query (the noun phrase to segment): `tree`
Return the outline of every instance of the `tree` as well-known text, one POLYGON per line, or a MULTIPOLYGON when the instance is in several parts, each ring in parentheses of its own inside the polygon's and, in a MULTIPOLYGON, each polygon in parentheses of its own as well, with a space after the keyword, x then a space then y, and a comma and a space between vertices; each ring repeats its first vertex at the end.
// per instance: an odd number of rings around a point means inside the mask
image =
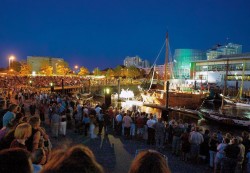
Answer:
POLYGON ((89 74, 89 70, 85 67, 81 66, 83 67, 80 67, 80 70, 78 74, 80 76, 85 76, 89 74))
POLYGON ((43 64, 41 67, 40 72, 38 73, 46 75, 47 76, 51 76, 53 73, 53 67, 47 64, 43 64))
POLYGON ((21 64, 20 75, 30 75, 32 70, 31 71, 31 66, 26 63, 22 63, 24 64, 21 64))
POLYGON ((129 78, 133 78, 134 79, 140 77, 141 73, 140 75, 140 71, 137 67, 133 66, 131 66, 127 68, 127 77, 129 78))
POLYGON ((121 77, 125 76, 124 70, 122 66, 118 65, 119 66, 115 67, 114 72, 114 76, 117 77, 121 77))
POLYGON ((106 72, 105 76, 106 76, 107 79, 109 79, 115 76, 113 75, 115 74, 113 69, 109 68, 106 72))
POLYGON ((71 71, 68 67, 64 67, 66 66, 59 64, 61 65, 57 65, 57 74, 60 75, 66 75, 71 71))
POLYGON ((20 72, 21 68, 21 62, 17 61, 13 61, 10 66, 11 68, 12 69, 17 72, 20 72))
POLYGON ((141 78, 145 78, 146 76, 146 71, 144 69, 140 69, 140 76, 141 78))
POLYGON ((96 76, 100 76, 101 74, 101 72, 99 68, 98 67, 94 69, 93 74, 96 76))

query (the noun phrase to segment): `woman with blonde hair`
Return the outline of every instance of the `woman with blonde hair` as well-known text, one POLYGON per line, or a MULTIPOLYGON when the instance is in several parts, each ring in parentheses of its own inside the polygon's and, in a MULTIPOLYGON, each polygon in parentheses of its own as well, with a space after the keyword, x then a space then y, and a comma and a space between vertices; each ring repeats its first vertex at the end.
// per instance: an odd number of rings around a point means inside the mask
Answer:
POLYGON ((11 142, 10 148, 21 148, 27 150, 27 146, 25 145, 25 141, 30 137, 32 132, 32 128, 30 124, 28 123, 22 123, 18 125, 15 130, 14 135, 15 139, 11 142))
POLYGON ((130 167, 129 173, 169 173, 171 172, 168 166, 167 160, 166 156, 165 156, 158 152, 154 150, 146 150, 139 152, 139 153, 133 161, 130 167))

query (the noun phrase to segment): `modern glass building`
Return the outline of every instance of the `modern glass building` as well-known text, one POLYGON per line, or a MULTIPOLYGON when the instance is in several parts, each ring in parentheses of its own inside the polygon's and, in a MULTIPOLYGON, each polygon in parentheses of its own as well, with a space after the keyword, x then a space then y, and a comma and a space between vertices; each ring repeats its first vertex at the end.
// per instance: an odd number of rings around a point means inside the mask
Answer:
POLYGON ((207 59, 209 60, 214 59, 221 55, 225 55, 240 54, 242 53, 242 45, 231 43, 226 44, 228 45, 217 45, 213 47, 214 48, 208 50, 206 54, 207 54, 207 59))
POLYGON ((190 74, 191 62, 201 60, 206 60, 206 55, 203 51, 195 49, 176 49, 174 54, 174 58, 173 62, 171 62, 173 67, 173 71, 172 78, 177 79, 190 79, 190 74))
MULTIPOLYGON (((196 80, 202 80, 202 82, 215 83, 219 85, 223 85, 225 77, 226 71, 228 75, 227 79, 229 86, 234 86, 236 81, 243 81, 250 84, 250 53, 244 53, 246 54, 226 55, 222 55, 216 58, 217 59, 197 61, 191 63, 191 71, 190 73, 191 79, 196 80)), ((247 86, 249 85, 244 85, 247 86)))

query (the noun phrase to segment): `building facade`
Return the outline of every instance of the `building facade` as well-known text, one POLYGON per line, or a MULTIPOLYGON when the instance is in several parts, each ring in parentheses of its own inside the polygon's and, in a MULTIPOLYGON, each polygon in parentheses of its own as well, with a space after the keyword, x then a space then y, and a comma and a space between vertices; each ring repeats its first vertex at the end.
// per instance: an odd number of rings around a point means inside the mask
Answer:
MULTIPOLYGON (((155 78, 162 79, 164 79, 165 71, 165 65, 156 65, 154 68, 155 75, 154 73, 155 78)), ((149 74, 152 70, 152 68, 141 68, 146 71, 144 72, 147 74, 149 74)))
POLYGON ((209 60, 214 59, 221 55, 225 55, 240 54, 242 53, 242 45, 231 43, 226 44, 228 45, 217 45, 213 47, 214 48, 208 50, 206 54, 207 54, 207 59, 209 60))
POLYGON ((53 74, 56 74, 56 71, 57 65, 64 63, 63 64, 67 63, 63 60, 65 59, 52 57, 36 56, 28 56, 27 59, 27 64, 30 65, 31 69, 32 69, 32 73, 38 73, 43 65, 48 65, 53 67, 53 74))
POLYGON ((219 86, 223 86, 226 73, 227 73, 227 82, 228 86, 235 87, 236 83, 240 86, 243 80, 245 89, 250 86, 250 53, 246 53, 244 54, 226 55, 222 55, 216 58, 217 59, 208 60, 196 61, 191 63, 191 74, 190 72, 191 79, 204 82, 211 83, 215 83, 219 86))
POLYGON ((193 61, 204 60, 206 59, 206 55, 204 51, 193 49, 176 49, 174 55, 174 60, 171 65, 173 66, 173 71, 172 78, 177 79, 190 79, 190 72, 191 62, 193 61))
POLYGON ((150 66, 150 64, 148 60, 142 60, 139 56, 131 57, 127 56, 124 60, 124 66, 128 67, 133 66, 137 67, 138 68, 149 68, 150 66))

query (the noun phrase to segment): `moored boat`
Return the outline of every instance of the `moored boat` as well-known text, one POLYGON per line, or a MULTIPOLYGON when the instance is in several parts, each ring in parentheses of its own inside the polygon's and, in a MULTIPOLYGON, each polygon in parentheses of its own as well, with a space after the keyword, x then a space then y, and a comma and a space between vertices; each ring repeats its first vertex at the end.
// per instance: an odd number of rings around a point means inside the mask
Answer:
MULTIPOLYGON (((207 93, 193 92, 171 92, 171 91, 167 94, 169 94, 168 102, 170 107, 184 107, 190 109, 196 109, 200 106, 203 101, 207 96, 207 93)), ((166 92, 162 90, 149 90, 149 91, 142 93, 141 92, 142 99, 144 103, 150 103, 154 104, 165 105, 166 101, 166 92)))
POLYGON ((169 87, 170 82, 172 82, 178 80, 182 81, 185 79, 173 79, 175 78, 170 79, 172 72, 173 67, 173 63, 169 63, 169 47, 168 32, 167 34, 165 43, 166 45, 166 50, 165 63, 163 80, 159 82, 158 78, 158 83, 153 88, 152 86, 154 79, 154 74, 155 69, 153 65, 152 70, 151 68, 153 76, 152 74, 151 84, 148 90, 141 92, 141 96, 144 103, 151 104, 165 105, 168 107, 179 107, 191 109, 196 109, 201 105, 203 101, 208 95, 209 94, 205 91, 198 90, 197 91, 195 86, 180 86, 179 84, 174 87, 170 88, 169 87), (158 84, 161 82, 162 85, 158 84), (154 88, 156 89, 151 89, 154 88))
POLYGON ((223 99, 227 102, 225 103, 231 104, 235 106, 244 107, 250 107, 250 105, 249 101, 236 101, 226 98, 223 99))
POLYGON ((206 119, 215 121, 219 123, 221 123, 227 125, 235 126, 246 127, 250 127, 250 119, 246 117, 230 116, 226 116, 228 115, 218 113, 213 111, 207 112, 206 112, 199 110, 198 112, 206 119))

